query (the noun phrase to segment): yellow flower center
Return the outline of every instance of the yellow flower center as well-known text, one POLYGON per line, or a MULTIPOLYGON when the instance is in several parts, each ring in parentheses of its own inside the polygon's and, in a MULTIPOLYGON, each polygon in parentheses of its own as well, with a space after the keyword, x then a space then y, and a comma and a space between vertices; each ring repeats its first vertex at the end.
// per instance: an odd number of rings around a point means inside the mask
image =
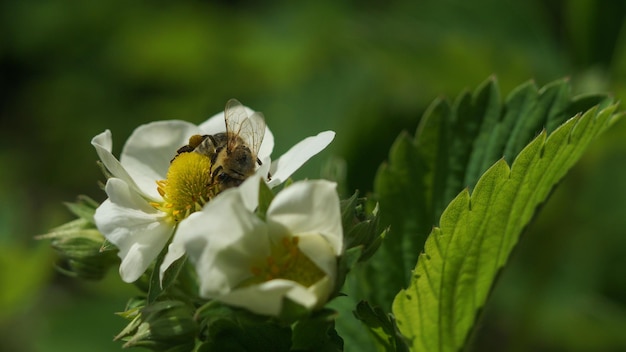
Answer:
POLYGON ((179 154, 172 162, 169 168, 166 180, 157 181, 157 189, 159 193, 163 198, 163 203, 151 203, 154 207, 168 214, 171 221, 175 223, 181 221, 192 213, 201 209, 203 205, 207 202, 215 195, 215 191, 211 184, 210 170, 211 166, 210 158, 201 154, 192 152, 179 154))
POLYGON ((244 283, 245 286, 252 284, 259 283, 275 279, 284 279, 297 282, 306 287, 310 287, 324 277, 325 273, 313 262, 299 250, 298 246, 299 238, 287 236, 283 238, 280 244, 273 247, 271 255, 266 258, 265 262, 258 266, 254 266, 250 269, 254 277, 244 283))

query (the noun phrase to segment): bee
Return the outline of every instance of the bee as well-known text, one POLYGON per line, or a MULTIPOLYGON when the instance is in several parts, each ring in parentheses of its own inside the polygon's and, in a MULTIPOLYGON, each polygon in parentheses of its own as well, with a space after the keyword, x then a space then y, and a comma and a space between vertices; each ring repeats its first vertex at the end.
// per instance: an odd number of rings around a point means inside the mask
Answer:
POLYGON ((216 194, 226 189, 239 186, 245 179, 254 174, 257 165, 262 165, 261 160, 257 157, 265 132, 266 123, 262 114, 255 112, 249 116, 244 106, 235 99, 230 99, 226 104, 224 112, 226 131, 212 135, 194 135, 189 138, 189 144, 178 149, 177 154, 172 161, 179 155, 183 153, 194 152, 207 156, 211 159, 211 183, 208 187, 215 187, 216 194))

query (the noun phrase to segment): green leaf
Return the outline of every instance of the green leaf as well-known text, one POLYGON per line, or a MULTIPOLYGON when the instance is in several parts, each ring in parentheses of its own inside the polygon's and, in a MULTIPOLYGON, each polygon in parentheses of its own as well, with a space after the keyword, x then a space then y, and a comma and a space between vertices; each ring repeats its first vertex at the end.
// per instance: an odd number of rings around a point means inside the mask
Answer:
POLYGON ((437 99, 425 112, 414 138, 405 133, 401 134, 391 148, 388 161, 379 168, 374 184, 375 198, 380 204, 380 228, 390 227, 390 231, 377 253, 372 258, 363 275, 375 281, 370 286, 376 288, 360 293, 373 304, 389 307, 397 291, 409 284, 411 270, 424 246, 424 242, 449 202, 464 188, 473 189, 480 176, 499 159, 514 160, 525 145, 545 129, 549 134, 567 119, 596 105, 606 107, 611 100, 606 95, 593 95, 572 97, 569 82, 565 80, 556 81, 540 89, 532 82, 525 83, 509 94, 503 104, 495 78, 490 78, 472 93, 464 92, 451 104, 443 99, 437 99))
MULTIPOLYGON (((336 311, 338 317, 335 322, 335 329, 344 341, 344 345, 348 351, 352 349, 365 352, 375 352, 375 346, 368 331, 366 326, 359 320, 355 317, 354 312, 355 308, 359 302, 351 296, 340 296, 327 303, 326 307, 336 311)), ((355 279, 355 275, 348 275, 348 282, 355 279)))
MULTIPOLYGON (((466 189, 456 196, 442 214, 439 227, 432 230, 419 257, 409 287, 398 294, 393 303, 393 311, 400 331, 411 343, 412 349, 430 351, 457 351, 465 344, 479 311, 484 304, 491 289, 497 273, 506 262, 522 231, 530 221, 541 203, 545 201, 553 188, 579 158, 590 142, 621 116, 613 114, 617 106, 613 105, 603 110, 594 108, 569 120, 548 135, 544 130, 518 154, 510 168, 504 159, 499 160, 479 179, 473 191, 466 189)), ((560 88, 550 95, 558 101, 560 88)))
POLYGON ((315 312, 312 316, 300 320, 294 324, 293 329, 291 351, 321 351, 336 352, 343 351, 343 341, 335 330, 335 320, 337 313, 332 310, 327 309, 315 312))
POLYGON ((354 313, 356 318, 363 322, 372 336, 378 351, 403 351, 407 350, 407 346, 405 344, 396 334, 394 323, 391 317, 386 314, 383 310, 377 307, 373 307, 368 303, 364 301, 358 302, 358 304, 354 313))

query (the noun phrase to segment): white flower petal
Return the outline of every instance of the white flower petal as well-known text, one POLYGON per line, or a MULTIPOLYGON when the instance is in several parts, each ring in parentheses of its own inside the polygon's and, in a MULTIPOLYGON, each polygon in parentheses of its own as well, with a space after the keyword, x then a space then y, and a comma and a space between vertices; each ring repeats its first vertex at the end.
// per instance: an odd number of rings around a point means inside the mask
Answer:
POLYGON ((315 136, 308 137, 301 141, 295 145, 278 159, 273 162, 270 170, 272 175, 272 179, 269 183, 270 187, 273 187, 285 181, 300 167, 313 156, 317 154, 329 145, 334 138, 336 132, 330 131, 324 131, 315 136))
POLYGON ((305 255, 323 271, 330 277, 333 283, 336 277, 337 259, 335 255, 334 250, 328 242, 323 236, 310 234, 306 236, 299 236, 298 248, 305 255))
POLYGON ((187 254, 196 267, 199 278, 201 296, 218 300, 231 305, 245 308, 255 313, 275 316, 281 313, 284 297, 308 309, 319 308, 327 301, 336 280, 336 255, 342 251, 342 235, 339 202, 334 183, 326 181, 308 181, 298 182, 280 192, 271 204, 267 214, 267 224, 263 223, 245 204, 242 193, 258 193, 258 189, 246 192, 246 188, 260 184, 259 175, 244 182, 241 187, 227 190, 207 204, 203 210, 193 214, 180 224, 174 241, 183 240, 187 254), (307 288, 292 280, 276 279, 257 284, 246 285, 245 281, 253 277, 252 268, 265 266, 266 259, 271 253, 270 236, 275 237, 273 242, 278 241, 287 234, 299 236, 298 246, 302 253, 311 259, 325 274, 319 281, 307 288))
MULTIPOLYGON (((274 137, 270 129, 266 126, 265 133, 263 139, 263 140, 259 149, 257 157, 262 161, 265 159, 270 157, 274 147, 274 137)), ((268 161, 268 165, 269 167, 269 163, 268 161)))
POLYGON ((265 258, 270 252, 266 225, 252 213, 246 210, 240 194, 237 189, 229 189, 221 194, 206 205, 204 209, 191 215, 179 225, 175 239, 184 243, 185 250, 191 261, 195 263, 197 272, 201 275, 201 280, 200 294, 204 297, 211 298, 229 291, 242 281, 251 276, 251 268, 259 258, 265 258))
POLYGON ((114 177, 122 179, 129 185, 139 191, 141 191, 128 173, 117 159, 112 153, 112 138, 110 130, 107 130, 97 135, 92 139, 91 143, 95 148, 99 158, 107 169, 114 177))
POLYGON ((258 172, 254 175, 245 180, 239 187, 239 192, 242 198, 243 203, 246 209, 252 212, 258 207, 259 191, 260 181, 262 178, 258 172))
POLYGON ((271 166, 271 159, 269 156, 262 159, 260 158, 262 164, 255 169, 255 174, 258 175, 268 182, 268 175, 271 178, 270 170, 271 166))
POLYGON ((302 236, 309 234, 321 234, 332 247, 336 255, 340 255, 343 250, 343 231, 341 221, 341 215, 339 207, 339 198, 336 192, 336 184, 325 180, 313 180, 297 182, 281 191, 272 202, 267 212, 267 222, 270 227, 276 226, 289 229, 292 234, 302 236))
POLYGON ((185 121, 172 120, 168 121, 158 121, 143 125, 136 128, 125 144, 120 159, 121 163, 143 192, 156 199, 160 199, 155 181, 165 179, 171 161, 179 148, 187 144, 189 139, 192 135, 202 133, 198 127, 185 121))
MULTIPOLYGON (((318 300, 314 304, 313 308, 318 308, 322 306, 327 302, 335 284, 335 279, 329 276, 325 276, 319 281, 313 285, 307 288, 307 293, 313 295, 318 300)), ((296 292, 290 292, 289 298, 296 302, 304 301, 304 297, 300 298, 295 296, 296 292)))
POLYGON ((120 275, 125 282, 133 282, 139 278, 164 247, 172 233, 174 228, 164 221, 162 215, 148 204, 143 198, 120 179, 112 178, 107 181, 106 189, 109 199, 102 203, 96 210, 94 218, 98 230, 112 243, 119 249, 118 255, 122 260, 120 267, 120 275))
POLYGON ((163 213, 152 207, 148 201, 142 197, 142 195, 134 189, 129 186, 124 180, 117 178, 111 178, 106 182, 105 191, 109 197, 110 201, 118 206, 126 208, 130 210, 135 210, 153 217, 163 216, 163 213))
MULTIPOLYGON (((123 281, 130 283, 136 281, 146 270, 149 266, 156 258, 165 245, 172 233, 172 228, 161 224, 157 224, 158 226, 143 230, 135 229, 133 236, 133 240, 128 247, 126 247, 124 252, 120 249, 119 255, 122 260, 119 270, 120 275, 123 281)), ((124 248, 123 246, 117 248, 124 248)))
POLYGON ((185 254, 184 245, 180 241, 176 241, 178 236, 174 236, 173 241, 169 244, 167 252, 159 269, 159 280, 161 287, 165 271, 170 267, 172 263, 173 263, 180 258, 185 254))
POLYGON ((319 301, 321 297, 318 296, 313 292, 307 288, 301 285, 296 283, 292 289, 288 292, 286 296, 293 301, 301 305, 310 310, 317 306, 319 301))
POLYGON ((247 309, 258 314, 275 316, 279 315, 282 309, 283 298, 287 296, 294 301, 308 308, 312 308, 318 301, 314 294, 294 281, 279 279, 275 279, 258 285, 254 285, 237 289, 215 299, 225 303, 247 309))

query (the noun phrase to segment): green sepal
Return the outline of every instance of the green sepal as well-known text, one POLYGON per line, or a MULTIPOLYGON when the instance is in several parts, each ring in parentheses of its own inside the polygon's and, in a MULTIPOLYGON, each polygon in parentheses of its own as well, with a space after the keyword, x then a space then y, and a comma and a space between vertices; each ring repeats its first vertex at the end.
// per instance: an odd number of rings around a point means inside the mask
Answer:
POLYGON ((68 276, 90 280, 101 280, 108 271, 108 269, 118 263, 118 259, 115 251, 109 251, 103 252, 100 250, 102 242, 101 234, 96 230, 85 229, 74 233, 74 236, 70 236, 53 240, 51 245, 53 249, 59 253, 59 260, 56 266, 57 270, 68 276))
MULTIPOLYGON (((148 279, 147 304, 150 304, 156 301, 159 296, 163 293, 163 289, 161 286, 161 282, 159 270, 163 262, 168 250, 168 245, 166 245, 161 251, 154 262, 149 272, 148 279)), ((142 276, 146 276, 145 274, 142 276)))
POLYGON ((187 262, 187 257, 188 256, 184 255, 178 259, 171 264, 166 270, 163 275, 163 278, 161 284, 162 290, 166 292, 170 290, 174 286, 179 284, 179 279, 182 275, 181 274, 186 266, 187 262))
POLYGON ((293 333, 291 350, 300 351, 323 351, 336 352, 343 351, 343 339, 337 333, 335 329, 335 320, 337 317, 337 312, 330 309, 324 309, 315 312, 310 316, 296 322, 293 326, 293 333))
POLYGON ((300 319, 307 317, 311 314, 311 310, 292 300, 285 296, 282 300, 281 310, 276 318, 276 320, 282 324, 287 325, 291 324, 295 322, 300 319))
POLYGON ((117 251, 117 247, 112 243, 106 239, 105 239, 101 246, 100 250, 101 252, 110 251, 117 251))
POLYGON ((147 293, 147 300, 148 304, 155 302, 158 298, 177 284, 177 280, 187 261, 187 256, 184 255, 175 261, 167 268, 163 274, 163 278, 160 277, 160 268, 168 251, 168 245, 166 245, 157 257, 150 274, 149 283, 149 287, 147 293))
POLYGON ((197 346, 197 351, 289 351, 291 346, 291 328, 287 325, 281 324, 270 318, 253 314, 245 310, 230 307, 215 301, 211 301, 198 309, 196 313, 196 319, 199 323, 200 329, 199 339, 201 343, 197 346))
POLYGON ((274 194, 267 184, 263 179, 259 179, 259 188, 258 203, 257 214, 261 219, 265 221, 267 211, 269 207, 271 202, 274 198, 274 194))
POLYGON ((379 221, 378 207, 376 205, 372 211, 367 209, 367 199, 358 197, 358 192, 355 192, 351 197, 340 202, 342 224, 344 235, 344 247, 346 251, 352 248, 361 247, 361 254, 357 261, 366 261, 376 250, 381 242, 381 237, 387 230, 378 231, 379 221))
MULTIPOLYGON (((110 178, 114 177, 114 176, 106 167, 102 161, 99 160, 95 163, 97 163, 97 165, 107 180, 110 178)), ((101 188, 104 189, 105 184, 103 183, 101 183, 101 188)))
POLYGON ((73 203, 69 202, 64 203, 69 210, 75 215, 79 218, 86 220, 92 224, 96 224, 93 217, 96 209, 99 205, 98 203, 89 197, 84 195, 79 195, 77 202, 73 203))
POLYGON ((131 319, 138 315, 140 310, 146 305, 146 296, 136 296, 131 298, 127 302, 124 312, 119 312, 115 314, 127 319, 131 319))
POLYGON ((357 246, 349 249, 345 251, 343 255, 337 259, 337 277, 334 291, 330 297, 332 298, 340 295, 340 291, 344 284, 348 273, 354 265, 358 262, 359 258, 361 258, 363 250, 363 246, 357 246))

